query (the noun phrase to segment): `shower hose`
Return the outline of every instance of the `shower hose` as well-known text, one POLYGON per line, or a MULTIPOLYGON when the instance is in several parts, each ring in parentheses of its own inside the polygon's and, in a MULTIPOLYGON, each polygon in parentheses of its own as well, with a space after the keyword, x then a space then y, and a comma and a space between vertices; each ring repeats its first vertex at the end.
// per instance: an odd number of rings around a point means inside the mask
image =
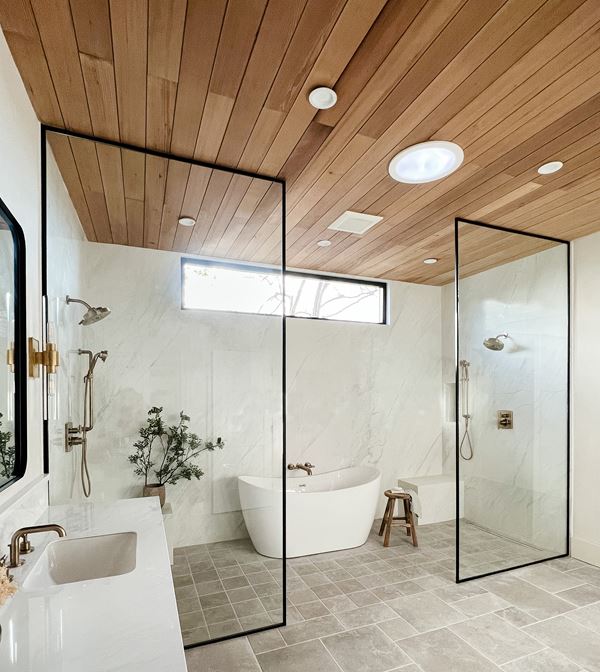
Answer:
POLYGON ((465 426, 463 435, 459 445, 459 453, 462 459, 468 461, 472 459, 474 454, 472 442, 470 434, 469 424, 470 420, 470 415, 462 415, 465 420, 465 426))

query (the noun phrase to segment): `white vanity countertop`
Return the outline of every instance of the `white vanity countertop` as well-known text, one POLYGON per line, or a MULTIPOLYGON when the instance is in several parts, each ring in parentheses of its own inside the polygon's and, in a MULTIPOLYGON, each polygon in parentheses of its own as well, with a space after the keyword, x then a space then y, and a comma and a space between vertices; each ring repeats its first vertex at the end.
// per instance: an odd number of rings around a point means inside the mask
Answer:
MULTIPOLYGON (((54 586, 40 590, 21 590, 0 609, 1 638, 0 643, 0 670, 6 672, 186 672, 186 666, 160 506, 157 498, 142 498, 117 501, 110 504, 88 503, 49 507, 42 521, 62 524, 70 538, 125 532, 137 532, 137 556, 135 569, 128 574, 54 586)), ((19 583, 35 564, 42 552, 41 548, 26 558, 25 568, 15 571, 15 580, 19 583)), ((41 541, 41 535, 31 535, 32 544, 41 541)), ((48 536, 48 542, 57 537, 48 536)))

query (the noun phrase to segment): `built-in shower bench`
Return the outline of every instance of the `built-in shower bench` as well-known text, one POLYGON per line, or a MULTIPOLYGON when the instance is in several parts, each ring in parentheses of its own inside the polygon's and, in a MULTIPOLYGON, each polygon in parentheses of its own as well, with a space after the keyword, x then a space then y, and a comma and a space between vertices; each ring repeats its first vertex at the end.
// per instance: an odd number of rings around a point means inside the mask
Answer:
MULTIPOLYGON (((398 487, 413 491, 418 495, 421 508, 421 514, 418 519, 418 523, 422 525, 452 520, 456 519, 456 480, 453 474, 440 474, 438 475, 418 476, 398 479, 398 487)), ((461 515, 462 517, 463 489, 463 484, 461 480, 460 489, 461 515)))

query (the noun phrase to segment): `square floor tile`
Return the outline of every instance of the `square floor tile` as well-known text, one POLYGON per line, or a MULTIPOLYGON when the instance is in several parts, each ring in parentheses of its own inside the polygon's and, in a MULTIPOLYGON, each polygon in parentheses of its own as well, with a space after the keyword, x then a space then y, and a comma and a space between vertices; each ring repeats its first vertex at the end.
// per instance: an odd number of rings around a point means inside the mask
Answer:
POLYGON ((322 638, 323 643, 344 672, 383 672, 411 662, 404 652, 395 644, 376 626, 369 626, 322 638))
POLYGON ((186 661, 189 672, 234 672, 262 672, 249 643, 246 638, 239 638, 216 644, 190 649, 186 653, 186 661))
POLYGON ((569 611, 574 608, 572 604, 515 576, 509 573, 487 578, 484 583, 487 590, 495 594, 508 602, 538 619, 547 619, 569 611))
POLYGON ((248 639, 253 650, 257 654, 285 647, 286 645, 278 629, 274 629, 250 635, 249 635, 248 639))
POLYGON ((499 672, 499 668, 494 664, 461 639, 445 628, 400 640, 397 645, 404 650, 407 655, 421 667, 424 672, 499 672))
POLYGON ((401 616, 420 632, 435 629, 454 624, 466 619, 464 615, 431 593, 418 593, 420 594, 399 598, 388 603, 401 616))
POLYGON ((395 618, 397 614, 391 607, 384 603, 379 603, 357 608, 350 611, 338 613, 337 617, 346 629, 359 627, 395 618))
POLYGON ((580 666, 574 663, 558 652, 550 649, 546 649, 539 652, 504 665, 502 668, 505 672, 581 672, 580 666))
POLYGON ((600 588, 589 584, 584 584, 580 586, 556 593, 557 596, 569 602, 578 606, 583 606, 597 602, 600 602, 600 588))
POLYGON ((322 637, 342 631, 344 628, 335 616, 329 615, 330 616, 319 617, 281 628, 281 633, 287 644, 292 645, 300 642, 322 637))
POLYGON ((575 622, 566 616, 560 616, 525 627, 523 631, 556 650, 589 672, 600 672, 600 635, 575 622))
POLYGON ((329 611, 325 605, 320 601, 315 601, 297 605, 297 608, 300 613, 306 620, 317 617, 322 616, 329 614, 329 611))
POLYGON ((541 650, 544 646, 521 630, 511 625, 507 622, 494 614, 487 614, 449 627, 449 630, 460 637, 478 651, 497 664, 500 665, 541 650))
MULTIPOLYGON (((283 648, 280 648, 269 652, 258 654, 257 657, 263 672, 340 672, 340 668, 319 639, 283 648)), ((226 672, 238 672, 238 668, 233 666, 226 672)), ((192 669, 187 672, 196 672, 192 669)))

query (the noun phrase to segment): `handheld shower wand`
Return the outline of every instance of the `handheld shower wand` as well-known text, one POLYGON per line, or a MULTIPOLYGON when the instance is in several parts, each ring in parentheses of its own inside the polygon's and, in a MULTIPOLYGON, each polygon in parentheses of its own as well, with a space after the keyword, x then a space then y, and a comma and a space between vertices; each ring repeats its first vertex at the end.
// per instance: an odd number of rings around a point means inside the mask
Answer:
POLYGON ((81 464, 81 481, 84 494, 86 498, 90 496, 91 492, 91 480, 89 472, 87 456, 87 434, 94 429, 94 396, 93 392, 94 370, 99 359, 105 363, 108 356, 108 352, 103 350, 94 354, 89 350, 78 349, 78 354, 88 356, 88 370, 84 377, 84 403, 83 424, 77 427, 73 427, 72 423, 67 423, 65 430, 66 451, 71 451, 74 445, 81 445, 82 449, 81 464))
POLYGON ((459 444, 459 453, 461 458, 467 461, 471 460, 474 455, 474 451, 470 431, 470 422, 471 418, 470 409, 469 390, 470 378, 469 371, 470 363, 466 360, 460 360, 459 364, 461 369, 460 386, 462 416, 465 424, 463 436, 459 444))

